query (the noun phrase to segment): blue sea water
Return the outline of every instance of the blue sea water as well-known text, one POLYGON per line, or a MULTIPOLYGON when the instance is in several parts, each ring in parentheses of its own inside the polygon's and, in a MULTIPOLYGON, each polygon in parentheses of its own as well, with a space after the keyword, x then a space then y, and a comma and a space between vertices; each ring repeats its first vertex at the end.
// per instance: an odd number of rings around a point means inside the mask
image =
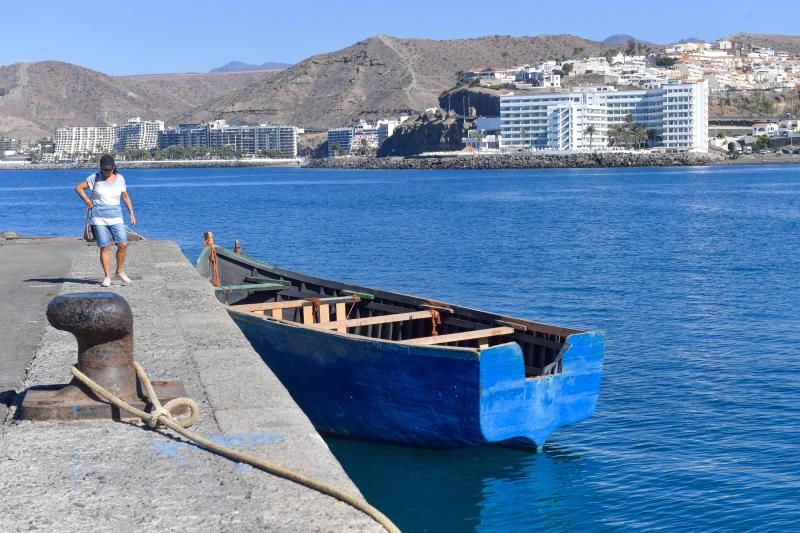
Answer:
MULTIPOLYGON (((192 261, 200 253, 203 230, 214 230, 218 243, 230 246, 238 237, 248 255, 319 276, 430 297, 549 323, 606 330, 607 346, 602 389, 597 413, 585 422, 558 430, 539 453, 501 448, 431 450, 327 439, 332 449, 367 498, 407 531, 590 531, 614 529, 727 530, 799 530, 800 517, 800 166, 637 169, 499 171, 359 171, 280 169, 124 170, 143 234, 177 241, 192 261)), ((72 190, 85 171, 4 171, 0 173, 0 228, 36 235, 80 235, 84 208, 72 190)))

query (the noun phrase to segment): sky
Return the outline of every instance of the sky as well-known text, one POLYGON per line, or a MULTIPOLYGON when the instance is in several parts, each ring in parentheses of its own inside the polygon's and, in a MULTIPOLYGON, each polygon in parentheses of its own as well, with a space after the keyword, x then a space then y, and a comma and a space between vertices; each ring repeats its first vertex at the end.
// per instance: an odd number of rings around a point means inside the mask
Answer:
POLYGON ((450 39, 498 35, 518 36, 567 33, 598 41, 614 34, 629 34, 643 40, 664 44, 690 37, 712 40, 741 32, 799 35, 800 1, 788 0, 777 4, 738 0, 584 1, 465 0, 446 2, 407 0, 392 2, 353 0, 345 2, 218 0, 164 0, 108 1, 0 0, 0 66, 24 61, 61 60, 112 75, 205 72, 234 60, 257 64, 272 61, 294 63, 312 55, 341 49, 373 35, 382 34, 408 38, 450 39))

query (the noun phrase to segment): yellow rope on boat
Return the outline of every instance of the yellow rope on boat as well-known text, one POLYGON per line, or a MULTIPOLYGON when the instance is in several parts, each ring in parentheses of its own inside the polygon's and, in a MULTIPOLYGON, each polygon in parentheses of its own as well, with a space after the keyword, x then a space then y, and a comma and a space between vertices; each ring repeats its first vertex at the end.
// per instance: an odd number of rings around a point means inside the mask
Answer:
POLYGON ((158 429, 163 425, 192 441, 213 452, 235 461, 248 464, 261 470, 296 483, 337 499, 368 515, 391 533, 399 533, 399 528, 387 517, 364 500, 325 483, 320 482, 284 467, 270 463, 262 459, 220 445, 186 428, 196 421, 199 410, 196 403, 188 398, 180 398, 173 400, 162 406, 154 391, 151 383, 143 368, 138 363, 134 362, 135 369, 153 406, 151 413, 147 413, 132 406, 111 393, 74 367, 71 368, 72 374, 100 397, 119 408, 140 418, 153 428, 158 429), (169 410, 179 406, 188 407, 191 412, 187 419, 175 419, 169 410))

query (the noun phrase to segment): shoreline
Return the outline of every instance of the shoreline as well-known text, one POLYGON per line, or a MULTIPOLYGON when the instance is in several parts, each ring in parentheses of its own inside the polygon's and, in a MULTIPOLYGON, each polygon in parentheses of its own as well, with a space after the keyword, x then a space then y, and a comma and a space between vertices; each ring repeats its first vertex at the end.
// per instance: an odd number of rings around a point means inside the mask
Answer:
MULTIPOLYGON (((216 159, 218 160, 183 160, 119 161, 120 169, 184 168, 215 168, 238 167, 265 167, 294 168, 302 166, 302 161, 298 159, 250 159, 228 160, 216 159)), ((5 170, 56 170, 97 169, 97 162, 75 163, 31 163, 27 162, 11 163, 5 163, 0 159, 0 171, 5 170)))
MULTIPOLYGON (((736 159, 731 159, 719 153, 698 154, 694 153, 618 153, 596 152, 573 154, 527 154, 441 155, 398 157, 343 157, 332 159, 262 159, 185 161, 179 160, 121 162, 121 169, 217 168, 256 168, 260 167, 291 168, 360 169, 367 170, 427 170, 431 169, 472 170, 515 169, 661 167, 690 166, 800 164, 800 155, 772 154, 743 155, 736 159)), ((58 170, 95 169, 96 163, 84 163, 58 164, 4 163, 0 160, 0 170, 58 170)))

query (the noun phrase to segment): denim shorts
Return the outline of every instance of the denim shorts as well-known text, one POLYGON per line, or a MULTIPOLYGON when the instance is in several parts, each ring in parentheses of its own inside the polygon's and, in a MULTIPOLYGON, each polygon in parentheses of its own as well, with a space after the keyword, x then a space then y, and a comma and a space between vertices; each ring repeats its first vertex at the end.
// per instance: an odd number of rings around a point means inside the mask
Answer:
POLYGON ((102 225, 93 225, 97 246, 101 248, 104 248, 110 245, 110 241, 112 237, 116 244, 127 243, 127 231, 124 224, 115 224, 110 226, 102 225))

